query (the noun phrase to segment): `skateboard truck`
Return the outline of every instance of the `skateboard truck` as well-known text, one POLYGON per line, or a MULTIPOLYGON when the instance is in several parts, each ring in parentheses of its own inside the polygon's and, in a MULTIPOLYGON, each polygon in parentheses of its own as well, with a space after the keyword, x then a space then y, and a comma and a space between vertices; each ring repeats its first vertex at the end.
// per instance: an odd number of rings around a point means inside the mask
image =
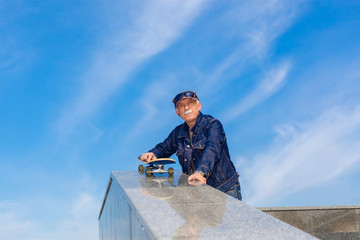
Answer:
POLYGON ((168 173, 169 176, 173 176, 174 172, 174 169, 171 167, 169 167, 167 171, 164 167, 165 166, 163 165, 176 163, 177 162, 173 159, 165 158, 160 158, 152 160, 147 163, 146 163, 140 159, 142 158, 139 156, 137 160, 138 160, 146 164, 145 166, 141 164, 141 165, 138 166, 139 173, 142 174, 143 174, 144 170, 147 176, 151 176, 154 173, 160 173, 160 174, 164 173, 168 173))

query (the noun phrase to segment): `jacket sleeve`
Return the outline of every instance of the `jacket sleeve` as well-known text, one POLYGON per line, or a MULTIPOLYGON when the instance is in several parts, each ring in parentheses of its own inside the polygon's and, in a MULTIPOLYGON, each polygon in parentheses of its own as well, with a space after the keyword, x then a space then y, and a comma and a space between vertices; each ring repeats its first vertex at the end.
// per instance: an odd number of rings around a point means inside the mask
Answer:
POLYGON ((176 152, 175 134, 175 130, 173 130, 169 135, 163 142, 158 144, 152 149, 148 152, 153 152, 157 159, 158 158, 168 158, 176 152))
POLYGON ((221 157, 221 155, 222 147, 224 143, 226 138, 224 130, 222 125, 220 121, 215 119, 211 121, 207 127, 206 132, 207 140, 205 141, 205 145, 203 153, 200 159, 200 164, 197 170, 204 172, 207 176, 209 176, 213 170, 215 164, 221 157))

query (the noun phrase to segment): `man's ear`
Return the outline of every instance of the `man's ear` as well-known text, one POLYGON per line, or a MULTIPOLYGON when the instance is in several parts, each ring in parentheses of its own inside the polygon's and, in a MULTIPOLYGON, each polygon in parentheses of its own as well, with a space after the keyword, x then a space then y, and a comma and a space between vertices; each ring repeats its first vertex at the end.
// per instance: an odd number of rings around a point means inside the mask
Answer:
POLYGON ((198 102, 199 106, 199 112, 201 109, 201 102, 200 101, 198 102))
POLYGON ((176 110, 176 114, 179 116, 180 116, 179 112, 177 111, 179 110, 176 110))

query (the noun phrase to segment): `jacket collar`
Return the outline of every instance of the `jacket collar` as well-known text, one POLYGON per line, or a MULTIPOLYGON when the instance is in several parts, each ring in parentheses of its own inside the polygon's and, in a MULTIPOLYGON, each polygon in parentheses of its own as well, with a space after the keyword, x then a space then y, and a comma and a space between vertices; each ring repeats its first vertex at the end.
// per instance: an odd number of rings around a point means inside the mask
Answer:
MULTIPOLYGON (((188 126, 185 121, 182 125, 182 126, 179 133, 178 138, 182 138, 190 136, 189 135, 189 126, 188 126)), ((203 118, 203 115, 200 111, 195 124, 191 129, 194 134, 196 134, 200 127, 200 124, 203 118)))

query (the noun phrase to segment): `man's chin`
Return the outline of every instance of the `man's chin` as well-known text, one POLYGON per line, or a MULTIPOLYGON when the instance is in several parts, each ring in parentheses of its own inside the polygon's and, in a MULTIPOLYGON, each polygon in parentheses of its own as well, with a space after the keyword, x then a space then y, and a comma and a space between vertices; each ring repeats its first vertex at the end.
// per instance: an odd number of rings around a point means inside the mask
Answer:
POLYGON ((189 119, 190 120, 194 118, 193 113, 188 114, 184 115, 185 120, 186 119, 189 119))
POLYGON ((192 115, 194 114, 187 114, 189 115, 185 115, 183 119, 187 122, 196 120, 196 118, 197 116, 192 115))

